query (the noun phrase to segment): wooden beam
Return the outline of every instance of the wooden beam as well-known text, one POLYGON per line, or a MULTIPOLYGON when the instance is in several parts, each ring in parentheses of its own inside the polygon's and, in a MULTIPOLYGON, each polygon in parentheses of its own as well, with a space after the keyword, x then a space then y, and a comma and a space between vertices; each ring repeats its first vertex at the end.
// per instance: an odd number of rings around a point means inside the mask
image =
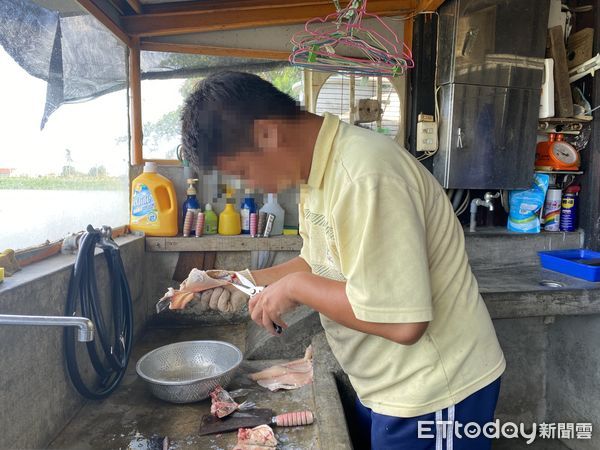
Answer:
MULTIPOLYGON (((121 24, 114 21, 101 7, 97 6, 95 0, 77 0, 79 4, 106 27, 119 39, 128 46, 130 45, 130 38, 123 28, 121 24)), ((108 3, 109 2, 105 2, 105 8, 108 3)))
MULTIPOLYGON (((174 35, 188 33, 238 29, 302 23, 312 18, 323 16, 334 12, 333 3, 329 0, 315 0, 311 1, 293 0, 285 3, 279 0, 224 0, 220 1, 191 2, 187 9, 182 4, 170 10, 165 6, 162 12, 148 13, 122 18, 124 28, 129 36, 157 36, 174 35)), ((416 6, 416 0, 370 0, 369 5, 369 12, 383 16, 402 15, 413 11, 416 6)))
POLYGON ((210 46, 191 44, 168 43, 160 42, 146 41, 142 40, 140 44, 140 50, 151 51, 196 54, 216 56, 221 56, 264 59, 275 60, 288 60, 289 52, 272 50, 251 49, 239 48, 233 48, 210 46))
POLYGON ((143 145, 142 122, 141 99, 141 76, 140 53, 140 47, 139 38, 132 38, 132 44, 129 50, 129 79, 130 101, 130 133, 131 137, 130 146, 130 163, 134 166, 143 164, 143 145))
POLYGON ((404 35, 403 40, 405 45, 412 51, 413 30, 414 28, 414 18, 411 17, 411 18, 404 21, 404 35))
POLYGON ((437 10, 444 2, 444 0, 418 0, 414 13, 417 14, 421 12, 425 12, 427 11, 432 12, 437 10))
POLYGON ((140 0, 126 0, 126 1, 129 5, 136 13, 137 14, 143 14, 143 7, 139 1, 140 0))

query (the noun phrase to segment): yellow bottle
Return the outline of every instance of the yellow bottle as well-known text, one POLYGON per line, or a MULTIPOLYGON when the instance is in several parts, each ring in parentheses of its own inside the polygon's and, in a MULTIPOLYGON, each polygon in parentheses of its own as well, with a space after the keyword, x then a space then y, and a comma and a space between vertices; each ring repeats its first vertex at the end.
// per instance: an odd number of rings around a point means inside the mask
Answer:
POLYGON ((226 192, 227 198, 225 208, 219 215, 218 228, 218 233, 222 235, 237 235, 241 234, 241 217, 240 213, 236 211, 234 207, 235 199, 231 198, 233 191, 228 188, 226 192))
POLYGON ((178 217, 176 194, 172 182, 167 178, 157 173, 156 163, 148 162, 144 165, 144 172, 132 181, 131 199, 130 230, 145 232, 147 236, 176 236, 178 231, 178 217))

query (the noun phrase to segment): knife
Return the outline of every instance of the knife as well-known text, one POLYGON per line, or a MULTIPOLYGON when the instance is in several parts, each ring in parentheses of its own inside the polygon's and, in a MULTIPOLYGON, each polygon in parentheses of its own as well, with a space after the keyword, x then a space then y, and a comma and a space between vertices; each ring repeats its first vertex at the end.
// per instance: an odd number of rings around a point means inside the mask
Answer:
POLYGON ((265 424, 283 427, 294 427, 298 426, 309 425, 314 422, 314 415, 310 410, 291 412, 275 415, 271 409, 254 409, 250 412, 246 413, 237 412, 222 419, 220 419, 210 414, 203 415, 200 426, 199 435, 204 435, 238 430, 240 428, 250 428, 265 424))

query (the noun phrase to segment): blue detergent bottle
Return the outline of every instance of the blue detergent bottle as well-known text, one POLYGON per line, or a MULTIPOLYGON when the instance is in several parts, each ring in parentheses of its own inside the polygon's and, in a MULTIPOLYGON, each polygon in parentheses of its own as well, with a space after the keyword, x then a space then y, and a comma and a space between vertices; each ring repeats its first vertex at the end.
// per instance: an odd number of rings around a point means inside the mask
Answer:
MULTIPOLYGON (((199 180, 198 179, 190 178, 185 181, 188 185, 187 192, 187 198, 183 204, 182 211, 182 219, 181 223, 184 224, 186 215, 189 209, 194 210, 196 215, 200 210, 200 206, 196 196, 197 192, 195 187, 195 183, 199 180)), ((195 227, 193 224, 190 233, 191 235, 195 235, 195 227)))
POLYGON ((250 214, 256 213, 256 207, 255 203, 254 198, 250 197, 245 197, 241 206, 241 226, 242 234, 250 234, 250 214))

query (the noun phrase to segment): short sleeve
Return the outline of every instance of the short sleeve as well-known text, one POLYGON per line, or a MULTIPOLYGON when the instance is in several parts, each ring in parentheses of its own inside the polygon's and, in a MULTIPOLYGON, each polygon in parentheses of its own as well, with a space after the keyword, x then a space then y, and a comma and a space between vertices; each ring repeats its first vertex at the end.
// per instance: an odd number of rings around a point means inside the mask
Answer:
POLYGON ((308 238, 309 240, 308 234, 306 230, 306 222, 304 217, 303 204, 302 202, 298 204, 299 220, 299 234, 302 239, 302 245, 299 256, 310 266, 309 243, 308 238))
POLYGON ((420 194, 401 179, 373 174, 352 181, 343 191, 332 210, 332 220, 342 273, 346 279, 346 292, 356 317, 360 320, 382 323, 406 323, 432 321, 432 304, 424 209, 420 194))

